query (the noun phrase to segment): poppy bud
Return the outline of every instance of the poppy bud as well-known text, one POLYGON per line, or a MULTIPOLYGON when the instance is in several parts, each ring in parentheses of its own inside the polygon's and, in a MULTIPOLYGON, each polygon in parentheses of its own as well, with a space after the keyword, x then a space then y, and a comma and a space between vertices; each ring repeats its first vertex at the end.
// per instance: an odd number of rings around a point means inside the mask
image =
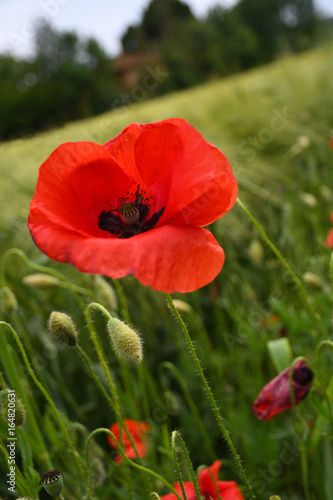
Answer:
POLYGON ((264 250, 262 245, 260 241, 256 239, 253 239, 250 243, 248 250, 248 253, 250 261, 254 264, 258 264, 262 262, 264 255, 264 250))
POLYGON ((49 495, 55 497, 59 496, 63 488, 63 479, 60 471, 56 469, 48 472, 43 475, 41 479, 41 483, 42 483, 44 488, 49 495))
POLYGON ((109 337, 116 355, 134 363, 138 363, 142 361, 142 349, 141 340, 138 334, 134 330, 124 323, 118 319, 112 318, 107 325, 107 329, 109 333, 109 337))
POLYGON ((269 497, 269 500, 281 500, 281 497, 278 495, 273 495, 269 497))
POLYGON ((180 314, 189 314, 193 313, 193 309, 192 308, 189 304, 182 300, 177 299, 173 299, 173 302, 175 307, 180 314))
POLYGON ((41 273, 35 273, 37 274, 33 274, 25 276, 22 281, 26 285, 32 288, 48 289, 57 287, 61 283, 59 279, 53 276, 47 274, 41 273))
POLYGON ((302 193, 299 196, 301 200, 307 207, 311 208, 315 208, 317 205, 317 200, 314 195, 313 195, 310 193, 304 193, 306 192, 302 193))
POLYGON ((75 346, 77 341, 78 334, 72 318, 67 314, 55 311, 51 313, 48 323, 48 326, 51 333, 56 339, 64 343, 69 346, 75 346))
POLYGON ((117 311, 117 297, 115 292, 112 286, 101 276, 95 274, 94 279, 94 284, 96 291, 97 295, 97 299, 108 307, 112 311, 117 311))
POLYGON ((321 290, 323 287, 323 283, 319 276, 311 272, 305 272, 303 275, 303 281, 308 285, 315 289, 321 290))
POLYGON ((18 305, 17 302, 16 297, 10 288, 6 286, 3 286, 0 291, 0 298, 1 310, 5 313, 9 315, 16 313, 18 305))
MULTIPOLYGON (((263 388, 252 406, 252 410, 259 420, 268 420, 284 410, 292 408, 293 404, 290 393, 290 366, 267 384, 263 388)), ((313 377, 313 373, 304 361, 300 360, 294 365, 292 379, 292 386, 294 397, 294 402, 296 406, 304 399, 310 390, 313 377)))
POLYGON ((25 424, 25 407, 21 399, 16 396, 15 392, 5 389, 0 392, 0 414, 7 422, 9 414, 14 416, 15 426, 19 427, 25 424), (8 410, 12 410, 9 412, 8 410))

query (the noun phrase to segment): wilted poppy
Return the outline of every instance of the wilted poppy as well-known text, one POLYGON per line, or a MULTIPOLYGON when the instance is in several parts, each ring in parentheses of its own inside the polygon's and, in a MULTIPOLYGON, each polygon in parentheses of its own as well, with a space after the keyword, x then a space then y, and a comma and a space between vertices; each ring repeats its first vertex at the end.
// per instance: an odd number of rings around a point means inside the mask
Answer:
MULTIPOLYGON (((290 383, 289 379, 290 373, 290 367, 288 367, 266 385, 265 385, 252 406, 253 411, 259 420, 267 420, 273 417, 277 414, 285 410, 293 407, 292 400, 290 393, 290 383)), ((294 400, 296 405, 300 403, 306 396, 310 389, 313 376, 312 372, 305 362, 301 360, 294 365, 292 380, 292 386, 294 394, 294 400)))
MULTIPOLYGON (((333 248, 333 228, 331 229, 330 229, 327 235, 326 239, 326 243, 327 247, 332 248, 333 248)), ((333 225, 333 211, 330 215, 330 218, 333 225)))
MULTIPOLYGON (((221 460, 217 460, 208 468, 202 468, 198 475, 198 484, 200 495, 203 500, 218 500, 220 497, 224 500, 245 500, 236 482, 232 481, 222 481, 218 480, 218 471, 222 464, 221 460)), ((186 495, 188 500, 196 500, 195 490, 192 481, 183 483, 186 495)), ((172 493, 171 493, 161 497, 161 500, 177 500, 177 497, 172 493)), ((173 485, 178 494, 182 496, 181 486, 178 482, 173 485)))
MULTIPOLYGON (((130 419, 124 419, 124 425, 131 437, 135 448, 133 446, 124 428, 122 430, 122 434, 124 446, 124 452, 127 457, 131 459, 134 459, 138 457, 144 457, 147 452, 147 438, 146 434, 150 432, 150 426, 146 423, 137 421, 130 419)), ((114 423, 110 428, 110 430, 115 436, 119 444, 121 445, 120 432, 118 423, 114 423)), ((108 435, 108 441, 111 447, 117 448, 117 445, 112 437, 108 435)), ((120 464, 123 459, 122 455, 119 453, 114 460, 116 464, 120 464)))
POLYGON ((200 133, 183 119, 169 119, 145 125, 132 123, 113 139, 102 146, 92 142, 65 143, 59 146, 41 166, 35 194, 31 203, 28 225, 33 238, 38 248, 52 259, 73 264, 81 271, 117 278, 132 274, 142 283, 156 290, 186 292, 195 290, 212 281, 220 271, 224 262, 224 252, 211 233, 202 227, 214 222, 231 209, 237 198, 237 184, 227 159, 216 147, 204 140, 200 133))

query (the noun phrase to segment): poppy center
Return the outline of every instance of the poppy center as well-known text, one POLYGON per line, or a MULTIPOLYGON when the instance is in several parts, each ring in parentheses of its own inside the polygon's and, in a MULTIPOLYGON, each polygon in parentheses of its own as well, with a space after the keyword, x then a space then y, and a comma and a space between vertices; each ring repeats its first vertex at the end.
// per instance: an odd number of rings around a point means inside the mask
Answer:
POLYGON ((127 238, 147 231, 153 228, 158 222, 164 211, 165 207, 156 212, 148 220, 152 197, 147 196, 145 191, 143 191, 138 184, 135 192, 127 192, 125 197, 119 198, 119 207, 108 210, 103 210, 99 216, 98 221, 98 227, 103 230, 115 235, 120 238, 127 238))

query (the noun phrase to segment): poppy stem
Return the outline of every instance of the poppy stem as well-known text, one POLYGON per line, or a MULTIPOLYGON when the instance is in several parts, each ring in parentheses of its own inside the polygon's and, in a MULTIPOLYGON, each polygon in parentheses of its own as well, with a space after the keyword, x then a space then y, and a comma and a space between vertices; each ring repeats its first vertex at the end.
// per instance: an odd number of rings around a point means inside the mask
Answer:
POLYGON ((0 325, 8 328, 13 336, 17 344, 20 351, 28 372, 33 381, 38 388, 44 396, 48 403, 52 409, 62 431, 65 439, 71 452, 84 484, 86 484, 86 479, 84 470, 80 461, 79 456, 74 447, 72 442, 69 437, 67 430, 63 421, 51 397, 47 391, 38 379, 35 374, 31 366, 22 343, 16 332, 12 326, 8 323, 4 321, 0 321, 0 325))
POLYGON ((105 428, 99 428, 91 432, 87 439, 85 445, 85 449, 84 451, 87 461, 88 457, 88 446, 91 439, 98 433, 105 433, 110 435, 117 446, 118 450, 126 462, 133 467, 143 472, 147 475, 151 476, 160 481, 175 495, 178 500, 183 500, 178 494, 174 488, 165 478, 161 476, 157 473, 143 466, 136 463, 127 457, 122 447, 118 442, 117 438, 109 429, 105 428))
POLYGON ((171 297, 168 293, 165 293, 166 298, 169 305, 182 330, 189 348, 190 352, 199 375, 218 422, 221 431, 228 445, 233 457, 240 476, 248 492, 250 499, 254 500, 255 498, 252 488, 246 476, 245 471, 241 463, 240 458, 231 439, 230 435, 225 426, 223 420, 216 403, 215 399, 204 374, 199 360, 196 353, 194 346, 187 328, 176 308, 171 297))
POLYGON ((2 256, 0 262, 0 285, 1 287, 5 285, 5 264, 8 257, 12 255, 16 255, 20 257, 28 266, 36 271, 50 275, 58 279, 59 281, 58 287, 66 288, 73 292, 78 303, 82 310, 85 310, 85 305, 82 300, 79 294, 86 295, 93 297, 93 293, 92 291, 78 286, 71 283, 63 274, 58 271, 48 267, 36 264, 29 259, 21 249, 13 248, 6 251, 2 256))
POLYGON ((319 330, 323 335, 325 339, 328 339, 328 336, 324 326, 317 312, 312 305, 310 301, 306 291, 300 280, 295 273, 281 253, 278 249, 270 239, 260 224, 254 217, 238 197, 237 199, 237 204, 257 229, 264 241, 273 252, 279 260, 292 279, 295 284, 301 298, 304 302, 308 310, 313 317, 316 323, 319 330))
MULTIPOLYGON (((89 304, 86 310, 86 317, 89 333, 107 380, 112 398, 108 398, 108 402, 112 401, 112 405, 120 431, 120 437, 121 445, 124 449, 124 439, 122 429, 125 432, 136 454, 139 461, 141 460, 138 453, 134 442, 131 435, 123 421, 123 416, 119 398, 115 384, 111 376, 110 371, 97 336, 94 329, 91 317, 91 310, 94 308, 101 311, 108 321, 112 318, 111 314, 100 304, 94 302, 89 304)), ((127 482, 130 498, 133 498, 132 485, 130 478, 128 478, 127 482)), ((89 488, 91 488, 91 481, 89 481, 89 488)), ((151 487, 147 485, 148 490, 151 487)))
POLYGON ((183 453, 184 453, 190 474, 192 483, 195 491, 196 499, 201 500, 201 497, 196 477, 193 468, 189 454, 183 439, 178 431, 173 431, 172 433, 171 440, 173 456, 177 474, 178 481, 180 485, 184 499, 187 499, 186 494, 179 466, 177 453, 176 440, 180 442, 183 453))

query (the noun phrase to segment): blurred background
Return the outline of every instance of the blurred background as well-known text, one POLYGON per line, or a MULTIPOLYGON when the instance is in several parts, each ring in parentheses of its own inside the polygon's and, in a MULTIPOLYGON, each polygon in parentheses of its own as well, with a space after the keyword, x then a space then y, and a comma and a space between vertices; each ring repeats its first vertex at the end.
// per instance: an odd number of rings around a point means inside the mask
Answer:
POLYGON ((1 0, 0 8, 0 141, 25 136, 43 130, 161 95, 186 88, 265 64, 289 54, 304 51, 332 38, 333 16, 333 3, 329 0, 248 0, 232 1, 190 0, 186 2, 178 0, 128 0, 121 2, 65 0, 1 0))

